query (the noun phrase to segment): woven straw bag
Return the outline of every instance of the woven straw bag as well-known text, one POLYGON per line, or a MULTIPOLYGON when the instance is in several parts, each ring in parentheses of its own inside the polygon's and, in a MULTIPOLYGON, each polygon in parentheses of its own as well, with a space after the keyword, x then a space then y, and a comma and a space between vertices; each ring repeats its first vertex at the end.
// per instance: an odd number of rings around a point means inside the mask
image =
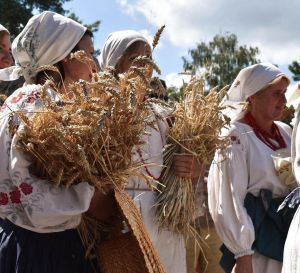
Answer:
POLYGON ((124 191, 115 190, 115 197, 119 206, 120 212, 127 224, 129 228, 129 232, 123 233, 120 231, 112 233, 108 240, 102 242, 98 248, 98 256, 100 263, 100 268, 103 273, 166 273, 152 244, 142 220, 139 212, 130 196, 124 191))
POLYGON ((102 243, 98 250, 100 265, 101 270, 105 273, 139 273, 148 272, 143 255, 139 246, 138 242, 131 231, 124 234, 117 235, 110 239, 102 243))

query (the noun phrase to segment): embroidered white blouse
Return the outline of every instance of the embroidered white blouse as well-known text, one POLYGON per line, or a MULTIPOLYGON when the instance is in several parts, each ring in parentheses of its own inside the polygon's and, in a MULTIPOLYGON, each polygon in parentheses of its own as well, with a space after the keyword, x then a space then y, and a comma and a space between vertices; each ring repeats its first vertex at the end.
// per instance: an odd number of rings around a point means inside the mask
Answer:
MULTIPOLYGON (((39 93, 40 85, 28 85, 17 90, 9 97, 3 105, 0 111, 0 184, 0 216, 2 219, 6 218, 15 224, 29 230, 42 233, 47 232, 56 232, 77 227, 80 222, 81 214, 88 210, 91 199, 94 193, 94 187, 90 186, 87 182, 83 182, 68 188, 60 186, 54 186, 51 182, 40 179, 31 175, 29 171, 30 162, 25 157, 24 153, 17 149, 18 138, 17 134, 11 135, 8 129, 12 122, 18 131, 22 130, 22 124, 14 111, 18 111, 27 112, 28 116, 36 111, 42 104, 39 93)), ((49 93, 53 98, 53 100, 58 100, 54 92, 49 89, 49 93)))
MULTIPOLYGON (((282 197, 288 195, 288 188, 280 180, 275 170, 273 160, 271 156, 274 151, 257 138, 251 127, 246 124, 238 122, 234 122, 229 130, 226 130, 223 135, 229 136, 231 143, 225 151, 217 151, 209 172, 208 181, 208 199, 209 209, 219 235, 223 242, 236 257, 253 254, 251 247, 254 241, 255 236, 252 222, 243 204, 245 196, 249 192, 257 197, 261 189, 267 189, 271 191, 274 197, 282 197)), ((291 128, 281 122, 276 122, 284 139, 288 149, 290 149, 291 139, 290 140, 291 128)), ((257 271, 254 268, 254 272, 265 272, 263 271, 257 271)), ((257 254, 252 257, 255 259, 257 254)))

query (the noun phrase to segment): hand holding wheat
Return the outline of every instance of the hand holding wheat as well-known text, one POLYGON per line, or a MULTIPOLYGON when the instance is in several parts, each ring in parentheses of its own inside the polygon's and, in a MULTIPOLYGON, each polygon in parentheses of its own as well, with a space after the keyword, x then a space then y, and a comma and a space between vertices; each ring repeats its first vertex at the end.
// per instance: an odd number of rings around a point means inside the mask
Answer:
POLYGON ((181 177, 189 178, 196 182, 199 178, 204 176, 205 168, 205 164, 199 161, 196 157, 192 155, 187 154, 185 155, 175 155, 173 164, 174 172, 176 176, 181 177))
POLYGON ((229 119, 222 114, 222 108, 218 105, 224 94, 223 89, 219 92, 212 90, 205 97, 203 80, 194 78, 190 82, 185 88, 184 98, 179 102, 175 104, 175 109, 173 113, 174 122, 167 137, 167 144, 164 151, 164 163, 165 167, 162 176, 161 183, 165 186, 158 195, 157 199, 156 210, 157 221, 161 228, 166 228, 175 233, 180 233, 187 236, 192 229, 196 210, 195 203, 195 191, 193 181, 204 173, 204 165, 210 163, 217 148, 221 148, 226 146, 228 140, 219 138, 220 130, 229 123, 229 119), (181 154, 181 159, 177 159, 179 154, 181 154))

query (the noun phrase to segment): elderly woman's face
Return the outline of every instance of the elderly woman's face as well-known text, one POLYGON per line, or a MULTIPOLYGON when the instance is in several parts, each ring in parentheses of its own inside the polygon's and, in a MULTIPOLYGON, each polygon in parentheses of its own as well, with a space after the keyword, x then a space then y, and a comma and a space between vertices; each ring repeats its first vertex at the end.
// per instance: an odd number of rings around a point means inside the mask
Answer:
POLYGON ((0 69, 6 68, 12 66, 13 64, 13 59, 11 53, 11 46, 10 35, 6 33, 2 34, 1 32, 0 34, 0 69))
POLYGON ((280 120, 283 114, 284 108, 286 104, 286 99, 285 95, 288 85, 288 81, 284 78, 279 79, 281 80, 276 81, 271 85, 265 89, 256 94, 249 98, 251 105, 251 112, 263 116, 266 120, 271 121, 280 120))
POLYGON ((142 56, 151 57, 152 55, 152 53, 150 47, 147 43, 140 41, 136 43, 138 44, 134 44, 133 43, 132 51, 130 47, 123 57, 122 57, 117 65, 117 73, 124 73, 130 70, 130 68, 134 62, 134 61, 137 57, 142 56))

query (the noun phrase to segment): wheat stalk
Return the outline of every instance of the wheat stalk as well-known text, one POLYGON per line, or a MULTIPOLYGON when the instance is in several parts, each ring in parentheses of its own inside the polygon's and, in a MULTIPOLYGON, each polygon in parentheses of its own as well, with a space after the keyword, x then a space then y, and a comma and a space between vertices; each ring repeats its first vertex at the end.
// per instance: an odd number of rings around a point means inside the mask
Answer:
MULTIPOLYGON (((116 80, 112 70, 94 74, 92 82, 77 82, 67 87, 68 94, 60 94, 60 102, 53 101, 49 91, 54 85, 51 81, 47 81, 40 91, 43 106, 29 117, 25 113, 19 112, 12 113, 22 120, 24 124, 24 129, 18 132, 18 147, 31 157, 32 165, 31 172, 38 177, 46 179, 58 186, 63 185, 68 187, 86 181, 101 191, 106 192, 108 185, 119 191, 123 191, 131 176, 141 177, 149 187, 156 187, 140 170, 145 164, 132 160, 133 148, 143 144, 141 140, 147 126, 151 108, 151 101, 142 99, 143 94, 148 92, 150 80, 137 67, 135 70, 124 74, 120 80, 116 80)), ((99 235, 102 228, 99 224, 84 216, 79 228, 88 256, 95 252, 95 248, 99 240, 94 237, 99 235)), ((10 132, 15 134, 16 130, 12 121, 10 127, 10 132)))
POLYGON ((157 46, 161 35, 165 27, 165 25, 164 25, 160 27, 157 31, 155 35, 152 43, 152 47, 153 49, 157 46))
POLYGON ((166 166, 163 172, 161 183, 165 185, 165 189, 158 194, 156 206, 156 215, 159 226, 162 228, 166 227, 174 233, 180 233, 186 236, 190 233, 194 219, 195 209, 195 191, 191 179, 176 177, 172 168, 172 164, 175 154, 189 154, 194 155, 199 162, 206 164, 210 163, 217 148, 225 148, 228 142, 227 139, 219 139, 220 129, 229 124, 229 120, 222 115, 219 103, 223 94, 223 89, 219 94, 216 90, 212 90, 206 97, 204 94, 204 83, 202 79, 193 78, 189 84, 185 87, 184 93, 184 97, 180 102, 175 104, 175 109, 173 113, 175 121, 167 137, 167 145, 164 152, 164 165, 166 166))

